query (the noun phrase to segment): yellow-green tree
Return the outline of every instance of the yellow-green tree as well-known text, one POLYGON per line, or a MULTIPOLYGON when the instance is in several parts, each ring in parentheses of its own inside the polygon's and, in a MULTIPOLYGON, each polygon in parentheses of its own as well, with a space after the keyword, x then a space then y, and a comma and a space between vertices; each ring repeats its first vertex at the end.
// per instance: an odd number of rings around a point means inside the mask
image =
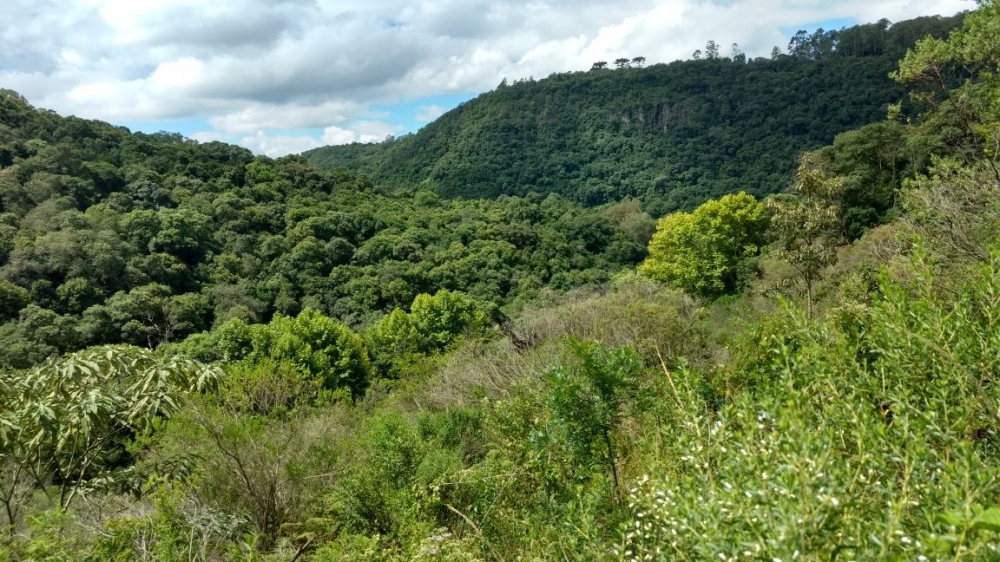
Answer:
POLYGON ((423 294, 415 296, 409 314, 398 308, 368 329, 365 334, 366 343, 379 373, 393 377, 399 376, 401 368, 412 358, 445 350, 465 335, 484 334, 490 323, 489 316, 480 303, 465 294, 441 289, 435 295, 423 294))
POLYGON ((641 272, 652 278, 678 287, 691 294, 712 298, 735 292, 744 278, 747 264, 760 253, 769 226, 766 208, 751 195, 741 192, 706 202, 691 213, 677 213, 661 218, 649 246, 649 256, 639 268, 641 272))

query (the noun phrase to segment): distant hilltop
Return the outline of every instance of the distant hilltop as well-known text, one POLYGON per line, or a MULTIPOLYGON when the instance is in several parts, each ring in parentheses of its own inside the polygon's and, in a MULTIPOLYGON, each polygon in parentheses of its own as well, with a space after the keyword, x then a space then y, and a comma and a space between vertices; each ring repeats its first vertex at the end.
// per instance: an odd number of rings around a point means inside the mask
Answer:
POLYGON ((381 184, 392 186, 423 186, 447 197, 490 198, 505 194, 556 193, 591 206, 633 197, 639 198, 653 215, 694 207, 708 199, 743 190, 760 197, 784 189, 789 182, 798 154, 830 143, 837 134, 884 118, 889 104, 904 97, 904 90, 887 77, 910 46, 926 35, 942 37, 962 24, 964 13, 951 17, 923 17, 890 25, 887 20, 833 31, 797 32, 784 52, 776 46, 770 57, 747 58, 735 45, 731 56, 723 56, 713 40, 691 60, 645 66, 645 57, 619 58, 611 69, 606 61, 596 61, 590 71, 556 74, 541 80, 504 81, 494 90, 463 104, 413 134, 374 144, 356 144, 319 148, 303 154, 312 165, 325 169, 343 168, 367 174, 381 184))

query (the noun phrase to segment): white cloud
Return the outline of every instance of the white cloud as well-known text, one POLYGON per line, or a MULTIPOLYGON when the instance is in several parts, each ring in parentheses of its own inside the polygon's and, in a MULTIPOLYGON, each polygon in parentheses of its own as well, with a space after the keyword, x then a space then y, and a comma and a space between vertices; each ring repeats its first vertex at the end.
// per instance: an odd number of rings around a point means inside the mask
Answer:
POLYGON ((435 104, 423 106, 418 108, 418 112, 415 118, 417 122, 429 122, 435 120, 446 112, 448 108, 435 104))
POLYGON ((301 152, 322 146, 321 142, 313 136, 302 135, 298 136, 278 135, 269 135, 262 131, 258 131, 255 135, 246 137, 240 140, 239 144, 258 154, 262 154, 271 157, 278 157, 301 152))
POLYGON ((228 142, 228 136, 216 131, 200 131, 188 135, 188 138, 202 143, 206 143, 216 141, 228 142))
MULTIPOLYGON (((349 144, 354 142, 367 143, 379 142, 399 131, 400 127, 376 121, 360 121, 352 124, 350 128, 331 126, 324 129, 322 135, 316 136, 305 134, 271 134, 263 130, 256 131, 253 135, 242 137, 237 143, 257 153, 272 157, 279 157, 291 154, 297 154, 320 146, 349 144)), ((203 143, 215 140, 227 140, 226 136, 216 131, 196 133, 190 137, 203 143)))
MULTIPOLYGON (((738 42, 748 56, 767 56, 774 45, 784 48, 789 39, 779 30, 837 18, 873 21, 885 17, 893 21, 929 14, 949 14, 976 7, 970 0, 621 0, 611 3, 597 0, 405 0, 142 0, 6 0, 0 24, 0 84, 19 91, 35 104, 69 114, 115 121, 202 118, 224 135, 243 135, 243 144, 265 153, 293 152, 311 143, 302 136, 270 134, 269 130, 314 129, 326 131, 313 142, 379 140, 400 130, 373 118, 369 106, 446 93, 483 91, 495 87, 503 78, 514 79, 588 68, 593 61, 644 55, 649 64, 683 58, 712 38, 725 47, 738 42)), ((432 120, 443 108, 421 107, 419 120, 432 120)))
POLYGON ((347 120, 349 115, 360 113, 365 107, 359 103, 337 100, 314 105, 286 104, 272 104, 250 103, 243 107, 209 119, 209 123, 215 128, 228 133, 245 133, 265 129, 283 129, 316 128, 335 123, 342 123, 347 120))
POLYGON ((343 129, 337 126, 332 126, 325 129, 321 139, 325 145, 342 145, 357 142, 357 136, 354 131, 343 129))
POLYGON ((394 135, 400 131, 401 127, 397 125, 393 125, 382 122, 374 121, 360 121, 354 124, 354 128, 358 135, 358 140, 363 143, 378 142, 383 140, 390 135, 394 135))
POLYGON ((347 129, 336 126, 326 127, 321 138, 323 145, 337 145, 350 144, 355 142, 366 143, 380 142, 390 135, 394 135, 400 131, 400 126, 374 121, 361 121, 353 124, 351 128, 347 129))

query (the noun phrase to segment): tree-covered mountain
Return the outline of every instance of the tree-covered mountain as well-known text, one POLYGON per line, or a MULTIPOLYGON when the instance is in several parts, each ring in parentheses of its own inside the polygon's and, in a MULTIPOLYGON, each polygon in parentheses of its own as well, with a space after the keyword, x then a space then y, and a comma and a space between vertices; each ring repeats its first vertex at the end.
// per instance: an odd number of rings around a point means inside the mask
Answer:
POLYGON ((836 134, 885 118, 887 105, 903 97, 903 88, 887 76, 908 47, 925 34, 940 37, 961 23, 962 15, 949 18, 925 17, 889 25, 887 21, 835 31, 800 32, 791 41, 786 54, 749 60, 735 49, 732 57, 719 56, 717 46, 701 59, 611 70, 597 65, 591 71, 557 74, 539 81, 527 80, 506 83, 450 111, 415 134, 376 144, 357 144, 319 148, 303 154, 310 163, 322 169, 344 168, 365 173, 384 186, 423 186, 446 197, 491 198, 504 194, 555 193, 590 206, 631 197, 641 198, 652 214, 692 207, 708 199, 741 190, 761 197, 788 187, 798 154, 830 143, 836 134))
POLYGON ((169 134, 148 135, 34 108, 13 91, 0 91, 0 349, 0 367, 27 367, 54 355, 97 344, 124 343, 155 347, 237 317, 251 323, 269 320, 274 313, 295 314, 308 306, 359 328, 396 307, 409 305, 418 294, 446 289, 460 290, 496 308, 530 297, 546 287, 561 289, 607 281, 612 274, 642 259, 653 222, 633 203, 607 211, 588 210, 561 197, 502 198, 495 201, 448 201, 430 192, 387 192, 352 174, 317 171, 296 156, 280 159, 256 158, 246 149, 215 142, 202 144, 169 134))

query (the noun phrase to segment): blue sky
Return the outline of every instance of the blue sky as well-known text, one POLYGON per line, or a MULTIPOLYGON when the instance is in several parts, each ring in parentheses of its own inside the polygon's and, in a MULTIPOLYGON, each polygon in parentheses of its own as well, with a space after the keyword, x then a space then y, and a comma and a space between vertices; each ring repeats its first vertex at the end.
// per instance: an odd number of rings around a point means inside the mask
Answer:
POLYGON ((556 72, 586 70, 594 61, 643 56, 649 64, 687 58, 711 39, 722 45, 737 43, 748 56, 769 56, 774 45, 784 50, 796 30, 835 29, 858 22, 895 21, 931 14, 951 15, 974 6, 970 0, 615 0, 312 0, 5 0, 0 26, 0 85, 21 92, 32 104, 64 114, 108 121, 134 130, 178 132, 199 141, 225 140, 274 157, 329 144, 375 141, 418 130, 431 119, 507 79, 541 78, 556 72))
POLYGON ((790 38, 796 34, 800 29, 812 33, 819 29, 830 30, 838 30, 845 27, 849 27, 860 23, 854 18, 838 18, 817 22, 811 22, 790 26, 785 26, 780 28, 781 32, 790 38))

